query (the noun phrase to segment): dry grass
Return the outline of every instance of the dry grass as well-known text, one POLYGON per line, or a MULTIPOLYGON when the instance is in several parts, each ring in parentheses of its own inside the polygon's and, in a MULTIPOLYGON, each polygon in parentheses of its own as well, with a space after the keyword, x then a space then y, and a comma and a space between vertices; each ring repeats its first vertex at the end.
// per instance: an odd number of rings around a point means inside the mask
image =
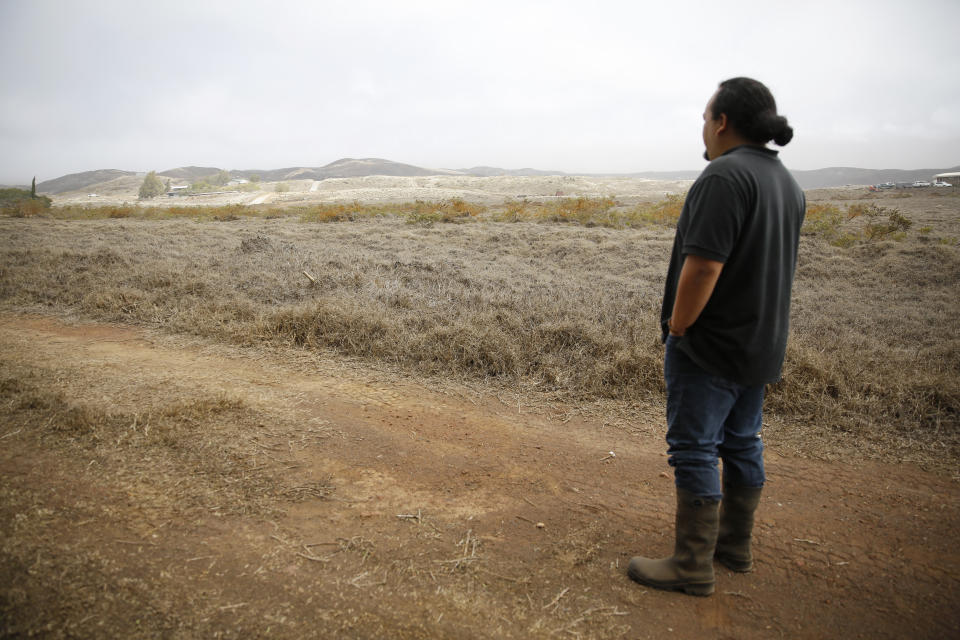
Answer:
MULTIPOLYGON (((612 199, 563 199, 546 204, 516 203, 488 209, 461 201, 391 205, 327 205, 284 211, 136 211, 124 219, 0 219, 5 240, 0 247, 0 299, 7 307, 68 310, 99 319, 143 324, 243 345, 327 349, 394 365, 414 373, 464 376, 473 380, 583 402, 604 398, 630 402, 658 399, 662 391, 658 314, 665 267, 682 198, 674 197, 653 205, 621 206, 612 199)), ((908 458, 945 469, 957 458, 960 359, 957 290, 960 268, 957 246, 930 239, 942 237, 939 222, 924 234, 909 230, 910 219, 923 215, 917 198, 911 213, 860 203, 843 208, 834 202, 813 201, 807 217, 795 294, 795 312, 784 382, 770 388, 769 407, 792 425, 772 435, 804 454, 825 455, 854 437, 866 443, 865 454, 884 459, 908 458)))
POLYGON ((67 370, 30 368, 9 359, 0 359, 0 404, 6 408, 2 424, 7 434, 15 430, 24 437, 36 438, 47 451, 81 452, 112 475, 123 479, 130 493, 139 495, 144 510, 154 506, 180 514, 215 512, 222 514, 271 514, 277 510, 277 497, 287 498, 302 491, 316 491, 318 487, 290 486, 291 478, 280 474, 268 458, 272 433, 265 427, 266 418, 237 399, 222 394, 167 401, 162 393, 154 405, 120 409, 108 402, 77 403, 61 390, 59 380, 83 376, 67 370))
POLYGON ((651 225, 674 225, 679 215, 684 195, 669 195, 659 202, 626 206, 611 197, 595 198, 584 197, 564 198, 547 201, 509 200, 498 206, 490 206, 466 201, 460 198, 387 204, 352 202, 321 203, 304 206, 248 206, 240 204, 209 206, 175 206, 108 205, 96 206, 71 204, 15 217, 41 217, 64 220, 90 220, 124 218, 155 220, 188 218, 197 221, 233 221, 245 218, 299 217, 300 221, 326 223, 392 217, 414 224, 429 226, 435 223, 457 223, 485 220, 505 222, 571 223, 589 227, 600 226, 615 228, 636 227, 651 225))

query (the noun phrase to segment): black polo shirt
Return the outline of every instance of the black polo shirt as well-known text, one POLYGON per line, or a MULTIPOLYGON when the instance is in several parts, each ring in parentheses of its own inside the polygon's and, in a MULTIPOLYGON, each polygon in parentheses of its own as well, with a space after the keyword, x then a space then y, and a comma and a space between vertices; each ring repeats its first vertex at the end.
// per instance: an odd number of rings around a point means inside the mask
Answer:
POLYGON ((668 332, 667 321, 671 316, 684 256, 691 254, 725 263, 712 295, 695 323, 687 329, 678 347, 707 371, 741 384, 752 385, 774 382, 780 379, 788 335, 791 291, 795 271, 800 230, 805 212, 805 196, 796 181, 779 160, 777 151, 757 146, 746 145, 733 148, 711 162, 690 188, 679 219, 665 287, 661 317, 664 341, 668 332))

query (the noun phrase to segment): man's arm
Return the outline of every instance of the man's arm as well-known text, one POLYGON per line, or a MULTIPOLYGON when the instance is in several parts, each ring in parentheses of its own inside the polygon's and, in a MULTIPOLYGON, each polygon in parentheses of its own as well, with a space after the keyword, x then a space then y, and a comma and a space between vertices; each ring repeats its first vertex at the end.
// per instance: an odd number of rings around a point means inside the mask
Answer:
POLYGON ((706 305, 713 291, 724 265, 723 263, 691 254, 686 254, 679 278, 677 291, 671 317, 669 323, 670 334, 676 336, 682 336, 688 327, 694 323, 706 305))

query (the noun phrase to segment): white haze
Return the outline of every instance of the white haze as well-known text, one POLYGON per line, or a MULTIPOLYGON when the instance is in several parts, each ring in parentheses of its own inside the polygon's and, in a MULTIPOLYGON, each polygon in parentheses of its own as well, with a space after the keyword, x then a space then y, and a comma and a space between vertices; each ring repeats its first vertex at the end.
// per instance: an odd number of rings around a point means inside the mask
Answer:
POLYGON ((0 0, 0 183, 22 183, 93 169, 160 170, 190 164, 232 169, 322 165, 342 157, 379 157, 434 168, 485 165, 599 173, 702 168, 701 113, 718 80, 748 74, 767 83, 797 135, 781 155, 792 169, 831 167, 910 168, 953 166, 960 163, 960 83, 954 67, 960 55, 956 1, 801 2, 740 1, 716 2, 501 2, 466 3, 429 1, 187 2, 0 0))

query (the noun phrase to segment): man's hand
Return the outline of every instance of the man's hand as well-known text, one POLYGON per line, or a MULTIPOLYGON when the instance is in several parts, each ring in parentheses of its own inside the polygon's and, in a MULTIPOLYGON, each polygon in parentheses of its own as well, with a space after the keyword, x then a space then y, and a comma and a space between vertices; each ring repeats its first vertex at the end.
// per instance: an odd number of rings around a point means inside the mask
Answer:
POLYGON ((711 296, 724 264, 720 262, 691 254, 686 254, 679 278, 678 287, 671 317, 668 322, 669 331, 670 335, 683 336, 688 327, 692 325, 697 319, 711 296))

